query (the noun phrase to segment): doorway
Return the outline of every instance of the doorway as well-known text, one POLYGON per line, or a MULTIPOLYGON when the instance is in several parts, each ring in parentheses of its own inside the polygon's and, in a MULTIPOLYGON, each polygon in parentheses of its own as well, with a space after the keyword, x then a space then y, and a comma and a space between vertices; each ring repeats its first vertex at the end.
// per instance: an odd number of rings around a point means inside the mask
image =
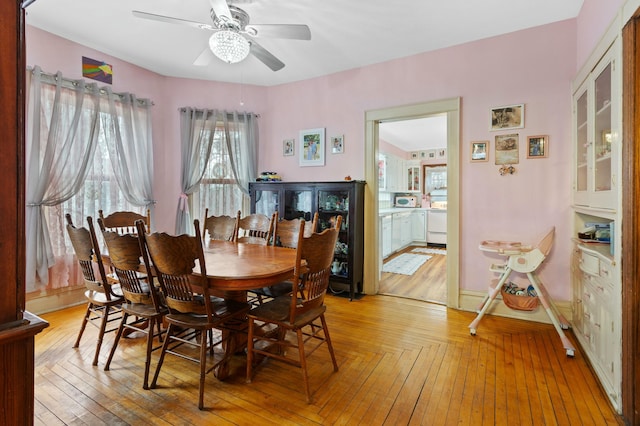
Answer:
POLYGON ((459 290, 459 136, 460 97, 370 111, 365 112, 365 176, 366 180, 365 215, 365 246, 379 249, 366 251, 364 262, 365 269, 364 284, 364 292, 368 294, 378 294, 380 285, 379 272, 381 267, 380 250, 379 211, 378 194, 379 190, 378 173, 379 142, 379 124, 384 121, 412 119, 438 114, 447 114, 447 164, 448 190, 446 271, 447 307, 458 308, 459 290))
POLYGON ((381 177, 378 195, 378 202, 380 217, 381 238, 379 294, 388 295, 446 305, 447 301, 446 247, 447 159, 447 114, 443 113, 424 117, 380 122, 378 126, 380 159, 378 172, 381 177), (402 208, 398 201, 408 202, 408 207, 402 208))

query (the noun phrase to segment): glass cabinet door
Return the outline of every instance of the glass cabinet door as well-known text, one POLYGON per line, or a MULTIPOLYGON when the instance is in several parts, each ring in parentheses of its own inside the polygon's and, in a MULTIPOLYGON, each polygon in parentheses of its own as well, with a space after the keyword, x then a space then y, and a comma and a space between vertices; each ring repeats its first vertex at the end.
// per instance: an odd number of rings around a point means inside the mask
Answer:
POLYGON ((594 154, 595 163, 594 168, 594 191, 611 191, 611 144, 612 132, 611 83, 611 62, 599 73, 595 80, 595 115, 594 154))
POLYGON ((313 199, 313 190, 286 189, 284 192, 284 219, 289 220, 297 218, 302 218, 306 221, 312 220, 313 205, 312 207, 313 199))
POLYGON ((271 190, 255 190, 255 213, 265 215, 269 217, 279 208, 279 192, 271 190))
POLYGON ((588 139, 588 123, 587 118, 588 114, 587 91, 584 91, 578 99, 576 103, 576 174, 575 190, 579 192, 583 192, 587 191, 588 173, 588 159, 587 155, 588 139))
POLYGON ((350 262, 349 261, 349 236, 348 232, 350 195, 350 191, 330 190, 318 190, 318 211, 319 215, 318 222, 319 232, 332 226, 334 218, 339 215, 342 216, 341 230, 336 245, 334 253, 334 258, 331 271, 332 275, 342 277, 349 277, 350 262))
POLYGON ((420 192, 421 188, 421 169, 419 164, 415 165, 408 165, 407 168, 407 188, 406 186, 407 191, 416 192, 420 192))

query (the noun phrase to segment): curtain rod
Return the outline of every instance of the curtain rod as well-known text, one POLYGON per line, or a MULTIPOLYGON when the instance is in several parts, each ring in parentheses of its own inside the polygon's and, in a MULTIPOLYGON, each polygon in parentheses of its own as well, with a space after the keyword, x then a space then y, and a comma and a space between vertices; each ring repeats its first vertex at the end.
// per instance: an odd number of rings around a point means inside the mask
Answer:
MULTIPOLYGON (((178 107, 178 111, 182 112, 186 111, 187 108, 189 108, 193 110, 198 113, 204 113, 205 109, 199 108, 185 107, 180 107, 179 109, 178 107)), ((248 114, 253 116, 257 118, 260 118, 260 114, 259 114, 244 112, 235 111, 238 114, 248 114)), ((224 112, 228 114, 232 114, 234 111, 226 111, 226 110, 222 112, 224 112)), ((205 111, 214 111, 214 109, 208 109, 205 111)))
MULTIPOLYGON (((84 79, 73 80, 65 77, 60 74, 62 78, 63 87, 70 88, 78 87, 79 84, 84 84, 84 88, 85 90, 89 89, 91 85, 97 85, 97 83, 85 83, 84 79)), ((47 83, 54 84, 56 83, 58 78, 58 74, 48 73, 40 70, 41 74, 45 79, 47 83)), ((152 101, 147 99, 136 98, 137 102, 142 105, 150 104, 152 106, 156 104, 152 101)), ((113 94, 122 100, 125 99, 131 95, 130 93, 120 93, 111 91, 113 94)), ((106 95, 108 91, 104 87, 99 89, 99 93, 102 95, 106 95)), ((36 67, 27 66, 27 72, 35 72, 36 67)))

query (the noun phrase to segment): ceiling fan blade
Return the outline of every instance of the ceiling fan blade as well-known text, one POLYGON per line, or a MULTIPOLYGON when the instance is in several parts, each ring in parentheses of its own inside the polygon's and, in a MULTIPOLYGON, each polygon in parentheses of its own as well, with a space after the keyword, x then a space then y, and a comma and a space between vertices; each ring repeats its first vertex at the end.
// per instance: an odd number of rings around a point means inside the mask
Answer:
POLYGON ((283 68, 286 65, 256 42, 252 40, 249 52, 275 72, 283 68))
POLYGON ((311 40, 311 33, 309 28, 307 25, 299 24, 252 24, 246 26, 245 31, 253 37, 274 38, 305 40, 311 40))
POLYGON ((208 46, 203 49, 203 50, 195 60, 192 65, 199 66, 207 66, 211 61, 214 57, 214 56, 209 46, 208 46))
POLYGON ((216 16, 220 19, 224 21, 230 21, 232 18, 232 14, 230 10, 226 0, 210 0, 211 6, 216 16))
POLYGON ((194 21, 186 20, 178 18, 154 14, 135 10, 131 12, 135 17, 151 20, 169 23, 189 26, 200 29, 212 30, 212 31, 217 29, 209 24, 202 23, 194 21))

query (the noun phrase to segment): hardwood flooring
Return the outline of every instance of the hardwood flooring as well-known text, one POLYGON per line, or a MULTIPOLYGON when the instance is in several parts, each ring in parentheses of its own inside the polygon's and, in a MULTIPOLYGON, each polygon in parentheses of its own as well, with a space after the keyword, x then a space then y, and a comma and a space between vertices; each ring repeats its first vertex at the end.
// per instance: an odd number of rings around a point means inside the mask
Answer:
MULTIPOLYGON (((428 253, 432 257, 424 264, 411 276, 393 273, 383 272, 381 276, 379 287, 379 294, 389 295, 408 298, 442 304, 446 304, 447 300, 447 292, 446 255, 428 253)), ((404 253, 411 253, 417 246, 411 246, 386 258, 385 262, 390 260, 404 253)), ((443 249, 442 247, 429 246, 428 248, 443 249)))
MULTIPOLYGON (((141 385, 144 362, 144 339, 123 339, 108 372, 102 370, 113 339, 113 332, 106 337, 98 367, 91 366, 97 329, 88 326, 79 349, 72 349, 84 307, 79 306, 41 316, 52 324, 36 337, 35 425, 158 425, 420 425, 608 425, 621 424, 579 349, 574 358, 567 358, 553 326, 492 316, 484 317, 476 336, 469 335, 468 325, 474 317, 473 313, 450 310, 442 306, 408 299, 378 295, 368 295, 351 302, 346 298, 326 296, 327 318, 340 370, 334 374, 326 347, 321 348, 308 358, 313 403, 307 405, 299 369, 271 360, 259 367, 251 385, 244 382, 245 357, 241 354, 234 357, 231 377, 222 383, 209 373, 206 380, 205 411, 197 410, 198 366, 175 357, 167 357, 156 390, 143 390, 141 385)), ((153 353, 152 372, 158 360, 153 353)))

